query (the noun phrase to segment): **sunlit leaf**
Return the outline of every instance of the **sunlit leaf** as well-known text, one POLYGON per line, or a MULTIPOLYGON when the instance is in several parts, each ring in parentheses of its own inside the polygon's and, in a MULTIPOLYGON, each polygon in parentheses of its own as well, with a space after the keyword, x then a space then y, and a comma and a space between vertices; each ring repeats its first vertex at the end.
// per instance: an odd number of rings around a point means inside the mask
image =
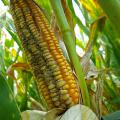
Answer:
POLYGON ((5 4, 3 5, 9 5, 9 1, 7 0, 3 0, 1 1, 5 4))
POLYGON ((79 25, 79 26, 86 35, 89 35, 89 31, 88 28, 83 25, 81 21, 77 16, 75 13, 72 2, 71 0, 68 0, 68 2, 70 9, 72 13, 73 19, 75 22, 75 23, 79 25))
POLYGON ((14 58, 15 56, 16 58, 17 51, 13 48, 11 52, 14 58))
POLYGON ((100 15, 102 11, 101 10, 101 9, 97 3, 98 2, 96 2, 93 0, 78 0, 81 2, 79 3, 83 3, 82 4, 87 10, 91 15, 94 19, 95 18, 100 15))
POLYGON ((9 48, 14 46, 14 42, 13 39, 9 40, 11 39, 6 39, 5 41, 5 45, 8 49, 9 48))

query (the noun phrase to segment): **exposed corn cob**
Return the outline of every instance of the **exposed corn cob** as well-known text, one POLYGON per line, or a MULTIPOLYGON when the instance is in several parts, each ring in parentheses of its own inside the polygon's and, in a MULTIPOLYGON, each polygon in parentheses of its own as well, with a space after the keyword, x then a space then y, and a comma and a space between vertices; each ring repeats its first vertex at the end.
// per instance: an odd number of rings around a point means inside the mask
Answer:
POLYGON ((15 25, 20 38, 21 38, 22 43, 26 54, 29 61, 31 65, 32 70, 36 78, 37 85, 40 92, 43 96, 47 103, 49 109, 56 107, 67 108, 79 102, 79 90, 76 82, 72 73, 71 69, 69 65, 65 59, 60 48, 57 40, 54 33, 50 27, 47 20, 39 7, 31 0, 11 0, 11 10, 15 25))

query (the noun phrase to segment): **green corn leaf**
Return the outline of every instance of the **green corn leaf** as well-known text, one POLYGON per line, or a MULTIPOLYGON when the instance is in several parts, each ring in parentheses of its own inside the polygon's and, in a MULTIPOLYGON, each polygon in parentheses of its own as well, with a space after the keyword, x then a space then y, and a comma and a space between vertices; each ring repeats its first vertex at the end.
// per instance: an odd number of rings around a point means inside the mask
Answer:
POLYGON ((5 79, 1 74, 0 77, 0 119, 3 120, 21 120, 21 117, 20 112, 17 106, 16 102, 10 89, 5 79))

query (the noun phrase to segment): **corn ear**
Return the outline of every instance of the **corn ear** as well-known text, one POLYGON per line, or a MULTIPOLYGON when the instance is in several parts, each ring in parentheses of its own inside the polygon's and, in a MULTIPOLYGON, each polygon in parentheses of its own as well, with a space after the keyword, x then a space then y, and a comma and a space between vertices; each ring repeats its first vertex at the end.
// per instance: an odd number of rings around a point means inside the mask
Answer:
POLYGON ((73 105, 78 103, 79 101, 79 91, 76 80, 75 79, 72 73, 72 71, 69 65, 63 55, 58 42, 52 29, 51 29, 49 24, 45 16, 42 11, 36 4, 33 0, 11 0, 11 4, 10 5, 11 11, 18 34, 22 42, 22 44, 29 62, 30 62, 31 67, 36 80, 39 92, 41 93, 45 100, 48 106, 48 110, 53 108, 58 107, 66 109, 73 105))

